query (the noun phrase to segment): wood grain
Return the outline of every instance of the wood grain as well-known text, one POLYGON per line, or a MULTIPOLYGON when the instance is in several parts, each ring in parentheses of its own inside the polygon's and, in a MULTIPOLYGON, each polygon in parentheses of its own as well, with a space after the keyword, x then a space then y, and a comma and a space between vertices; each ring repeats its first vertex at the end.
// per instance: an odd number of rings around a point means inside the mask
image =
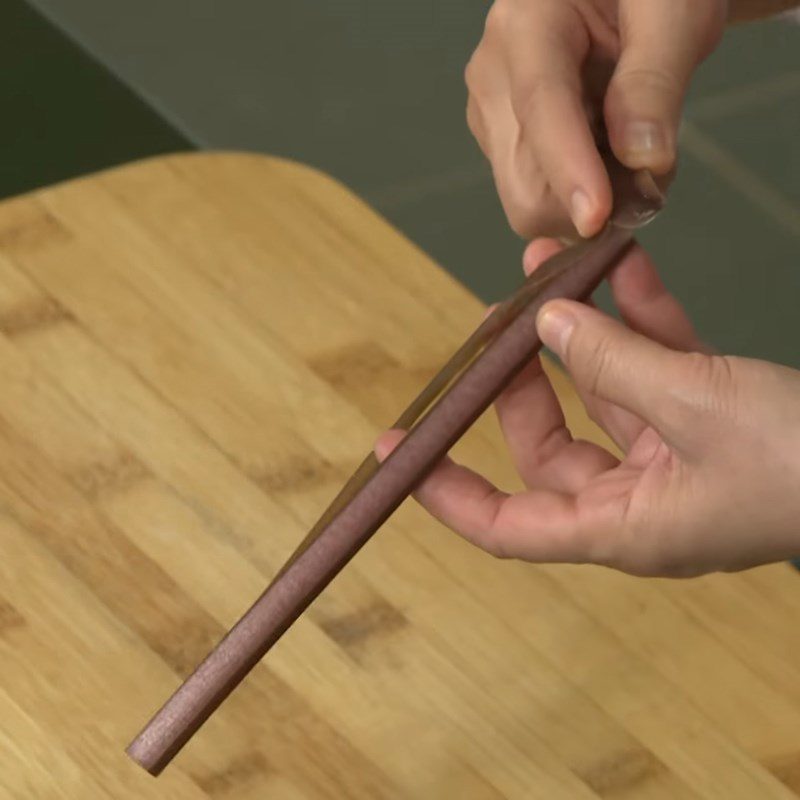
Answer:
MULTIPOLYGON (((228 701, 162 777, 154 781, 126 758, 122 748, 152 711, 261 590, 374 439, 481 317, 481 304, 342 186, 309 168, 274 159, 233 153, 158 158, 0 203, 0 798, 476 798, 792 798, 800 787, 800 576, 785 565, 687 582, 643 581, 595 568, 541 567, 492 560, 443 531, 410 502, 403 507, 228 701)), ((489 415, 458 445, 456 455, 510 486, 516 483, 489 415)), ((563 375, 550 368, 575 433, 599 440, 563 375)))

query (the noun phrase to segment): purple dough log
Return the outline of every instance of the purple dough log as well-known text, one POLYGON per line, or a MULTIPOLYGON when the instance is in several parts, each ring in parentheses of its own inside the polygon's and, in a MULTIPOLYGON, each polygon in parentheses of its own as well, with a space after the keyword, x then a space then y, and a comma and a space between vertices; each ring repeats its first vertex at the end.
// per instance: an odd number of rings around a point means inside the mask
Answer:
POLYGON ((595 239, 568 252, 575 255, 572 261, 565 251, 559 258, 566 263, 542 289, 485 349, 428 411, 374 474, 310 545, 270 586, 158 712, 127 748, 127 754, 153 775, 157 776, 205 721, 272 646, 492 402, 541 347, 535 324, 538 309, 548 300, 559 297, 582 300, 589 297, 606 273, 632 244, 632 232, 610 225, 595 239))

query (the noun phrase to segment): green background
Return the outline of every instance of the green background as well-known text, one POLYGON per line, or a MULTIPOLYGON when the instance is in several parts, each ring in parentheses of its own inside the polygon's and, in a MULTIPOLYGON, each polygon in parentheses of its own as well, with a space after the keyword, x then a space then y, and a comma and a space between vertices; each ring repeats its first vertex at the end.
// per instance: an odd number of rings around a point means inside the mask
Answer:
MULTIPOLYGON (((91 0, 2 0, 0 12, 4 46, 0 51, 0 97, 5 111, 0 136, 0 192, 5 196, 148 155, 190 148, 246 149, 285 155, 323 168, 353 188, 487 302, 504 296, 519 282, 521 244, 506 227, 487 169, 464 124, 463 67, 480 34, 487 3, 464 0, 354 0, 336 3, 302 0, 280 4, 249 0, 142 0, 136 4, 91 0)), ((682 139, 682 165, 667 213, 641 235, 658 260, 666 282, 683 300, 704 336, 724 351, 772 359, 800 367, 797 308, 800 291, 800 26, 774 21, 731 30, 719 51, 702 67, 691 92, 682 139)))

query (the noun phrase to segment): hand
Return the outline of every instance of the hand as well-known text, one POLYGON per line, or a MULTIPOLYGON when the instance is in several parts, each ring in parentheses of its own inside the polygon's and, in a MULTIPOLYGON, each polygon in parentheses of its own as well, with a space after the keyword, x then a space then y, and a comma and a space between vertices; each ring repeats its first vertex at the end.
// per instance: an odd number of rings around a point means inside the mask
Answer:
POLYGON ((592 235, 600 230, 612 209, 611 186, 594 137, 604 121, 612 151, 624 165, 665 176, 675 165, 677 131, 685 92, 695 68, 714 48, 723 33, 728 7, 728 0, 495 0, 487 18, 485 33, 466 68, 468 92, 467 124, 490 161, 499 195, 512 228, 524 238, 542 235, 592 235))
MULTIPOLYGON (((551 301, 539 312, 538 327, 542 340, 563 359, 592 418, 609 434, 625 454, 622 462, 598 445, 571 438, 557 400, 538 359, 529 365, 496 401, 496 411, 511 455, 528 491, 508 495, 466 467, 445 459, 420 486, 414 496, 431 514, 475 544, 494 555, 543 562, 593 562, 635 574, 679 577, 741 569, 798 555, 800 547, 800 372, 762 361, 709 354, 679 305, 663 286, 646 254, 637 248, 611 273, 610 282, 615 302, 627 326, 593 308, 566 300, 551 301)), ((525 253, 528 272, 560 247, 554 241, 538 240, 525 253)), ((389 431, 378 440, 375 451, 382 460, 403 437, 402 431, 389 431)))

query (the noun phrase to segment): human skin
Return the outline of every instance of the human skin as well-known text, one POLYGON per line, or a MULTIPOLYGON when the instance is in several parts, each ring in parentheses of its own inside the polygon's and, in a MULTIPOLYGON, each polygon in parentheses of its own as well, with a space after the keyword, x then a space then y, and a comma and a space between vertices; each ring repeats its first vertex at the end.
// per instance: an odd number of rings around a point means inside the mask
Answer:
POLYGON ((717 46, 729 21, 741 21, 777 13, 798 4, 795 0, 546 0, 495 0, 488 14, 484 34, 464 73, 468 89, 467 122, 492 168, 499 196, 512 228, 522 237, 592 235, 599 231, 610 213, 612 199, 609 181, 596 141, 602 129, 619 161, 633 169, 647 168, 656 175, 667 175, 675 165, 677 135, 686 89, 697 67, 717 46))
MULTIPOLYGON (((733 571, 796 556, 800 549, 800 371, 762 361, 714 354, 700 340, 680 305, 666 290, 648 256, 638 247, 613 270, 608 281, 624 324, 591 307, 567 300, 550 301, 539 313, 538 328, 542 341, 560 356, 592 418, 610 435, 625 456, 621 459, 597 445, 571 438, 556 397, 538 359, 531 363, 497 400, 496 409, 510 455, 528 490, 507 495, 469 467, 445 459, 418 488, 414 496, 435 518, 493 555, 539 562, 597 563, 638 575, 685 577, 716 571, 733 571)), ((529 272, 561 246, 554 240, 537 240, 529 246, 524 260, 529 272)), ((404 436, 402 431, 388 431, 375 443, 378 457, 384 459, 404 436)))

